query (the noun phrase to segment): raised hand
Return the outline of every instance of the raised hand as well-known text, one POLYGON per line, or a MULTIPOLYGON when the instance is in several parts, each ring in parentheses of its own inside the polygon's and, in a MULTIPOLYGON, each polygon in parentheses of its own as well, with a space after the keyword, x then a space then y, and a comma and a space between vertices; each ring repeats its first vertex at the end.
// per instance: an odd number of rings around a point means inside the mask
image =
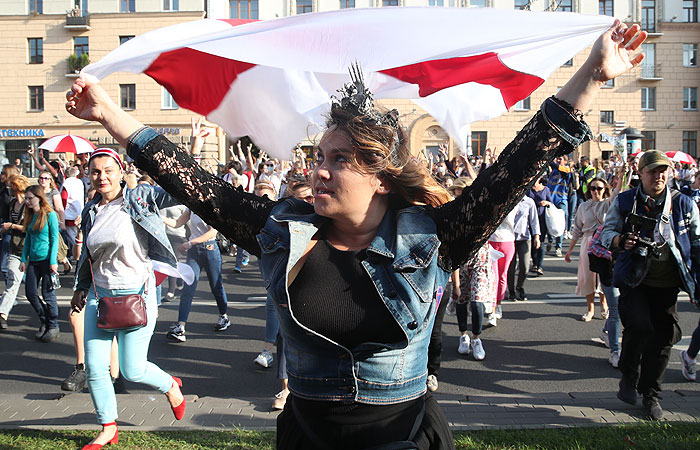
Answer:
POLYGON ((104 118, 106 109, 112 107, 116 107, 116 105, 100 85, 93 81, 83 78, 77 78, 66 95, 67 101, 65 105, 67 112, 78 118, 90 121, 96 121, 101 122, 104 118))
POLYGON ((640 31, 640 26, 636 23, 629 28, 617 18, 612 27, 599 38, 594 45, 586 62, 593 68, 596 81, 604 82, 620 75, 631 68, 639 65, 644 58, 642 52, 632 57, 631 53, 637 50, 646 39, 647 35, 646 31, 640 31))

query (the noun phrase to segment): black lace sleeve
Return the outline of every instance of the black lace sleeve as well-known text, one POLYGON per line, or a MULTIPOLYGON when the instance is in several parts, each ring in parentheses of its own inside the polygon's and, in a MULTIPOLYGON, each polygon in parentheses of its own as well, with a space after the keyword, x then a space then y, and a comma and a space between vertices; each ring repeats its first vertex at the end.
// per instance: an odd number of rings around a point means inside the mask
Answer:
POLYGON ((161 186, 174 197, 189 208, 206 222, 250 253, 259 256, 260 252, 256 236, 262 228, 276 202, 247 193, 216 177, 205 170, 185 151, 161 135, 156 135, 150 140, 151 129, 140 129, 129 139, 128 152, 134 159, 137 167, 145 171, 161 186))
POLYGON ((551 97, 515 138, 500 154, 497 161, 490 167, 480 173, 471 186, 464 189, 462 195, 453 201, 435 208, 427 207, 437 226, 437 233, 441 243, 439 251, 439 264, 444 270, 452 271, 470 259, 487 240, 506 216, 529 190, 542 172, 555 157, 570 153, 578 143, 590 138, 590 131, 581 117, 577 117, 572 107, 551 97))

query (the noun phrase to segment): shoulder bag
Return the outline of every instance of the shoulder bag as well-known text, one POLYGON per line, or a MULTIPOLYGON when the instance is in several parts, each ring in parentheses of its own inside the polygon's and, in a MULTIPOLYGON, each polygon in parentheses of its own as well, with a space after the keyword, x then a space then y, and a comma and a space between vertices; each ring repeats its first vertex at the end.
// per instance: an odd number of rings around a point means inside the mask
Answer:
MULTIPOLYGON (((141 328, 147 326, 147 315, 145 299, 141 294, 132 294, 124 296, 112 297, 104 297, 100 298, 97 293, 92 268, 91 258, 88 258, 95 291, 95 296, 98 302, 97 315, 97 327, 101 329, 116 331, 141 328)), ((147 294, 147 288, 145 288, 144 294, 147 294)))

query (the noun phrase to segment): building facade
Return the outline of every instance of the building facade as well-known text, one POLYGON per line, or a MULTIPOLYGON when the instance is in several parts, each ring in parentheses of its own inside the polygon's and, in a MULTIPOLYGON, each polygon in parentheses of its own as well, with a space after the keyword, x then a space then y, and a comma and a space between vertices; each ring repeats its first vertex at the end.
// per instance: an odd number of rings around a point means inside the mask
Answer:
MULTIPOLYGON (((5 57, 5 107, 0 113, 0 159, 12 160, 24 154, 28 146, 51 136, 69 132, 88 138, 100 146, 119 147, 98 124, 75 120, 64 111, 65 94, 79 71, 89 60, 96 61, 129 38, 160 27, 204 17, 266 20, 297 14, 346 8, 377 8, 391 6, 474 7, 562 11, 615 16, 627 23, 639 23, 650 35, 644 49, 647 56, 641 67, 617 79, 602 90, 591 109, 583 113, 597 138, 579 149, 579 154, 608 158, 613 150, 612 140, 623 128, 634 127, 643 133, 642 147, 664 150, 683 150, 697 157, 697 140, 700 124, 697 101, 700 73, 698 66, 698 45, 700 41, 700 25, 698 21, 698 0, 280 0, 0 0, 0 40, 5 57)), ((114 74, 102 82, 110 95, 139 120, 158 129, 175 142, 187 144, 191 112, 178 107, 166 90, 144 75, 114 74)), ((531 117, 545 98, 556 93, 584 61, 588 52, 584 51, 554 73, 540 88, 501 117, 471 124, 469 152, 480 154, 488 147, 498 151, 508 144, 531 117)), ((409 133, 412 149, 434 151, 440 143, 448 141, 452 152, 456 150, 446 134, 432 118, 410 100, 384 101, 384 106, 397 108, 409 133)), ((236 137, 226 137, 220 128, 208 141, 203 164, 214 164, 227 159, 226 149, 236 137)))

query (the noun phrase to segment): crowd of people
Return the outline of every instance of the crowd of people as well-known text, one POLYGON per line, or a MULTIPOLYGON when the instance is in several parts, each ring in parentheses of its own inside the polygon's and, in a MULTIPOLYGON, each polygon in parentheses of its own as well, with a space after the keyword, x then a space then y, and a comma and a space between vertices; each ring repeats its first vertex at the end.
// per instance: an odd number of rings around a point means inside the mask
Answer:
MULTIPOLYGON (((126 164, 115 150, 100 149, 67 166, 31 151, 41 175, 36 187, 9 165, 1 172, 0 211, 5 232, 0 260, 7 286, 0 300, 0 327, 4 329, 24 271, 26 294, 40 321, 37 338, 47 343, 57 339, 59 311, 55 296, 58 267, 76 272, 70 313, 77 363, 62 387, 70 391, 89 387, 102 432, 84 449, 93 450, 118 441, 116 396, 119 377, 147 384, 165 395, 177 420, 186 413, 181 380, 148 361, 147 350, 154 331, 159 303, 179 300, 179 316, 165 337, 186 346, 186 324, 201 268, 205 270, 218 311, 212 331, 224 332, 229 325, 221 252, 235 256, 235 273, 255 255, 267 287, 266 327, 256 363, 268 369, 276 360, 282 388, 272 406, 283 411, 278 419, 277 448, 454 448, 447 421, 431 393, 438 389, 443 314, 456 314, 460 332, 455 351, 479 361, 487 357, 482 330, 504 318, 503 301, 527 301, 526 277, 543 275, 544 250, 571 262, 575 244, 580 243, 576 293, 587 299, 586 323, 595 315, 595 295, 600 297, 600 314, 606 321, 600 336, 611 349, 609 362, 623 372, 617 397, 632 404, 641 393, 646 414, 655 419, 664 415, 658 400, 671 346, 679 340, 676 305, 679 287, 699 299, 700 239, 698 208, 700 181, 693 168, 677 168, 662 152, 646 151, 639 160, 570 158, 591 133, 582 116, 600 85, 640 63, 642 57, 628 55, 644 42, 645 32, 617 23, 596 42, 586 63, 498 156, 488 148, 483 155, 448 157, 447 145, 412 153, 395 111, 378 110, 357 72, 332 106, 326 130, 311 156, 297 147, 287 161, 268 157, 264 152, 240 141, 230 151, 230 161, 213 174, 196 164, 209 129, 193 119, 191 147, 180 148, 117 107, 98 84, 79 78, 68 93, 66 109, 78 118, 99 121, 126 150, 132 162, 126 164), (144 298, 148 319, 144 327, 113 330, 96 323, 100 299, 137 294, 144 298), (162 288, 155 285, 154 264, 169 266, 172 277, 162 288), (185 284, 178 278, 178 260, 194 269, 194 281, 185 284), (563 212, 563 226, 553 227, 547 214, 554 208, 563 212), (571 239, 566 256, 561 252, 564 239, 571 239)), ((681 353, 683 375, 694 380, 700 333, 696 329, 689 349, 681 353)))

